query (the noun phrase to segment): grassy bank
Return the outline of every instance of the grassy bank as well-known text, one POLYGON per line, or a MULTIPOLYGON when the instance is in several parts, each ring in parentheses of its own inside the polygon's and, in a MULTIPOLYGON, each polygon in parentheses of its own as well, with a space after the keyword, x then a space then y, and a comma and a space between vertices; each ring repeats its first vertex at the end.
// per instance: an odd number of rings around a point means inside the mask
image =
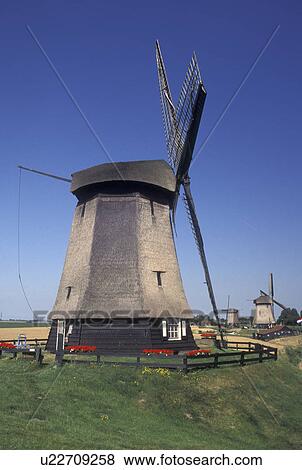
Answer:
POLYGON ((1 359, 0 364, 1 381, 0 386, 0 447, 6 449, 24 449, 35 448, 74 449, 162 448, 209 449, 297 449, 302 447, 302 397, 300 392, 302 384, 301 358, 302 346, 285 350, 277 362, 270 362, 248 366, 195 372, 187 375, 163 370, 138 370, 120 367, 68 365, 58 370, 51 362, 39 369, 34 363, 21 360, 1 359))

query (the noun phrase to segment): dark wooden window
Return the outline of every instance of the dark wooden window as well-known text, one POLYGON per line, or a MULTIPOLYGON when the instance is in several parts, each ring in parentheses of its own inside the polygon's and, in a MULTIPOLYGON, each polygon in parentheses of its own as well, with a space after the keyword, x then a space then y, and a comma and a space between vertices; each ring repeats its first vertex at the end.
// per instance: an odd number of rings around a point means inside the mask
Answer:
POLYGON ((162 275, 166 272, 164 271, 152 271, 155 273, 157 281, 157 285, 160 287, 163 287, 163 279, 162 275))
POLYGON ((70 286, 67 287, 67 291, 66 300, 68 300, 70 298, 71 292, 72 287, 70 286))
POLYGON ((151 215, 154 216, 154 204, 152 200, 150 200, 151 215))

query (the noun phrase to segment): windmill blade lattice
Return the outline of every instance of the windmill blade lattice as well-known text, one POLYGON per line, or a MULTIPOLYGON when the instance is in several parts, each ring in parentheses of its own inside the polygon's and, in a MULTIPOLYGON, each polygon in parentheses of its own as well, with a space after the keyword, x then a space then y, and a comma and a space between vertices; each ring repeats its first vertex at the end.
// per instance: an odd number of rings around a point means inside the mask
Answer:
MULTIPOLYGON (((206 93, 202 83, 200 72, 195 53, 194 53, 190 62, 180 94, 176 110, 176 120, 178 140, 175 140, 173 149, 174 161, 174 167, 176 174, 180 165, 182 158, 185 158, 184 150, 192 121, 196 118, 195 113, 197 99, 202 89, 205 98, 206 93)), ((194 145, 193 143, 190 150, 192 155, 194 145)))
POLYGON ((164 126, 166 142, 168 153, 168 159, 171 166, 173 169, 175 166, 175 145, 178 140, 177 133, 176 111, 173 103, 163 60, 158 40, 156 42, 156 56, 158 75, 160 92, 161 104, 164 126))
POLYGON ((186 212, 191 229, 196 245, 199 252, 199 248, 196 232, 191 215, 191 214, 188 201, 186 196, 187 195, 183 194, 183 200, 186 212))
POLYGON ((184 189, 185 193, 183 196, 186 211, 191 228, 202 264, 204 270, 205 278, 211 303, 221 337, 223 342, 223 337, 222 328, 219 316, 219 310, 218 310, 215 297, 210 274, 206 257, 203 239, 199 225, 192 196, 190 188, 190 182, 188 177, 184 184, 184 189))
POLYGON ((191 159, 193 151, 200 119, 206 95, 202 81, 195 53, 192 57, 181 90, 177 106, 174 106, 165 68, 158 40, 156 43, 156 57, 159 83, 161 103, 169 162, 176 174, 184 160, 188 160, 188 166, 191 159), (196 129, 192 129, 192 123, 196 121, 196 129))
POLYGON ((196 57, 194 53, 190 62, 180 94, 177 107, 174 107, 168 83, 164 65, 158 41, 156 42, 156 54, 161 100, 169 162, 173 169, 176 177, 175 193, 172 210, 172 219, 175 226, 175 214, 181 185, 184 189, 184 201, 189 221, 203 267, 209 295, 220 333, 221 339, 223 342, 223 334, 221 326, 213 288, 207 262, 203 240, 190 188, 190 179, 188 175, 198 131, 206 96, 206 91, 203 85, 196 57))

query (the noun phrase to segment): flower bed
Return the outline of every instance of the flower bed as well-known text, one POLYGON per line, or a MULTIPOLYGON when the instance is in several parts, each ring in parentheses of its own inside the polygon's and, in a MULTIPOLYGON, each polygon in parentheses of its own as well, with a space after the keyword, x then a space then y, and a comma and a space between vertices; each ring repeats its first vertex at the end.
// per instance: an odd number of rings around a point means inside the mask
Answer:
POLYGON ((0 343, 0 348, 13 349, 17 348, 16 347, 13 343, 1 342, 0 343))
POLYGON ((188 351, 186 354, 187 357, 192 357, 205 356, 211 353, 211 350, 209 349, 200 349, 196 350, 188 351))
POLYGON ((174 355, 175 353, 175 351, 174 350, 166 349, 145 349, 144 348, 143 353, 148 355, 153 354, 164 355, 168 356, 169 355, 174 355))
POLYGON ((207 338, 216 339, 216 333, 201 333, 200 336, 204 338, 207 338))
POLYGON ((65 350, 71 352, 95 352, 96 350, 96 346, 77 345, 76 345, 74 346, 69 346, 65 347, 65 350))

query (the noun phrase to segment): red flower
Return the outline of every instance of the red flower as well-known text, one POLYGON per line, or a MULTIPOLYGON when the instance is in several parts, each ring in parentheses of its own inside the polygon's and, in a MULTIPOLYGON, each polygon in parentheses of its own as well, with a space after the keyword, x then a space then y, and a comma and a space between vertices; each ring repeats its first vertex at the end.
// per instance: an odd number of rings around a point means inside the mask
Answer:
POLYGON ((69 346, 65 347, 65 350, 72 352, 80 351, 81 352, 95 352, 96 350, 96 346, 80 345, 75 345, 73 346, 69 346))
POLYGON ((209 349, 197 349, 199 350, 194 350, 186 352, 186 356, 189 357, 195 357, 201 355, 206 355, 210 353, 212 351, 209 349))
POLYGON ((143 352, 145 354, 157 354, 174 355, 175 353, 175 351, 174 350, 166 349, 144 349, 143 352))
POLYGON ((13 343, 1 342, 0 343, 0 348, 13 349, 17 348, 16 347, 13 343))

